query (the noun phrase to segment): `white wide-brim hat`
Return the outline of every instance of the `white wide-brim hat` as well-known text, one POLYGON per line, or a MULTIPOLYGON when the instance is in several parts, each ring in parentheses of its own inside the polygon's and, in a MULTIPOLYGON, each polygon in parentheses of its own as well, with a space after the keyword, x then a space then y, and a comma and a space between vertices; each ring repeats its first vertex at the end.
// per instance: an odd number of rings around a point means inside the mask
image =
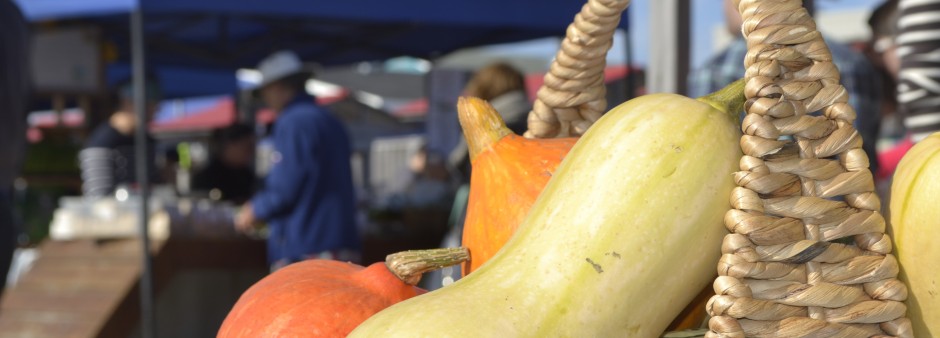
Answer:
POLYGON ((312 68, 302 62, 297 54, 291 51, 284 50, 271 54, 260 62, 258 66, 258 70, 261 76, 261 80, 255 89, 260 89, 272 83, 296 74, 305 73, 309 74, 312 73, 312 68))

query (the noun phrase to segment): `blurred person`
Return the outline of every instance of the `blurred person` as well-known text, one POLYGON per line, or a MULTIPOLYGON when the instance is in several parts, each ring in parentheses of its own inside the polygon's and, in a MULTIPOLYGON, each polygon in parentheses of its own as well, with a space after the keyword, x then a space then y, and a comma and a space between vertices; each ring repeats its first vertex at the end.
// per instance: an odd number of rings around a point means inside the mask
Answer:
MULTIPOLYGON (((523 73, 510 65, 502 62, 497 62, 488 65, 476 71, 465 87, 463 95, 480 98, 488 101, 501 116, 509 129, 521 136, 527 129, 527 119, 532 107, 527 95, 525 84, 525 77, 523 73)), ((471 166, 468 147, 465 137, 461 137, 459 143, 448 155, 448 166, 454 170, 460 185, 453 197, 453 203, 449 222, 449 230, 442 241, 441 247, 452 247, 459 246, 462 240, 464 222, 469 195, 469 188, 471 173, 471 166)), ((442 270, 430 272, 422 286, 430 290, 436 289, 460 278, 461 273, 459 266, 442 270)))
POLYGON ((518 70, 507 63, 497 62, 484 67, 477 71, 469 81, 464 90, 464 95, 480 98, 487 101, 496 108, 509 128, 517 134, 521 135, 527 130, 527 119, 531 106, 528 99, 525 86, 525 76, 518 70))
POLYGON ((315 103, 314 98, 306 93, 305 86, 312 73, 306 70, 297 55, 289 51, 279 51, 262 60, 258 68, 263 77, 259 90, 262 101, 277 114, 271 136, 273 148, 271 155, 272 166, 262 189, 242 207, 235 221, 236 229, 249 232, 258 221, 266 221, 270 231, 268 242, 268 259, 273 270, 304 259, 321 258, 359 262, 361 255, 361 241, 355 221, 355 200, 350 161, 351 155, 349 135, 342 123, 329 112, 315 103))
MULTIPOLYGON (((527 129, 527 118, 532 106, 527 97, 524 74, 507 63, 498 62, 486 66, 475 72, 465 87, 463 95, 480 98, 489 102, 501 116, 510 130, 519 135, 523 134, 527 129)), ((469 182, 470 174, 470 161, 466 141, 462 136, 458 144, 448 157, 449 164, 458 171, 462 182, 469 182)))
MULTIPOLYGON (((878 76, 873 66, 864 56, 845 45, 828 39, 826 43, 832 55, 833 61, 839 70, 841 77, 840 81, 849 94, 849 103, 856 111, 857 117, 853 124, 863 138, 863 148, 870 160, 870 168, 873 173, 878 171, 877 155, 875 148, 881 121, 880 111, 882 94, 878 89, 877 82, 878 76)), ((726 29, 734 38, 730 45, 708 61, 700 68, 690 73, 688 80, 689 96, 694 97, 703 96, 722 88, 745 75, 745 69, 743 63, 748 48, 741 32, 743 20, 733 0, 723 0, 726 29)))
POLYGON ((192 189, 198 191, 210 191, 216 188, 221 194, 220 199, 240 204, 247 202, 253 196, 255 183, 254 159, 255 149, 255 135, 252 127, 244 124, 235 124, 226 128, 215 130, 212 135, 210 143, 210 151, 211 157, 208 165, 193 176, 192 183, 192 189))
POLYGON ((26 136, 26 117, 30 87, 30 59, 28 54, 30 49, 30 34, 28 25, 18 7, 9 0, 0 0, 0 159, 0 232, 0 295, 2 295, 15 249, 17 233, 12 212, 12 184, 18 175, 24 156, 26 136))
POLYGON ((410 158, 408 163, 409 171, 408 184, 403 193, 406 206, 421 208, 445 206, 450 207, 453 190, 445 159, 443 155, 430 149, 425 144, 410 158))
MULTIPOLYGON (((116 86, 116 93, 118 105, 116 111, 111 114, 108 121, 96 127, 88 138, 84 147, 79 154, 83 195, 89 197, 101 197, 111 195, 117 186, 137 184, 135 136, 137 126, 139 122, 135 112, 133 95, 134 87, 131 79, 127 79, 116 86)), ((154 76, 148 75, 145 80, 146 120, 141 123, 148 123, 155 113, 162 98, 162 92, 154 76)), ((156 158, 155 143, 151 136, 147 135, 148 140, 147 161, 151 182, 159 182, 161 175, 156 169, 155 162, 156 158)))
POLYGON ((897 112, 898 104, 896 92, 900 62, 895 41, 897 33, 898 0, 886 0, 873 10, 868 22, 872 35, 865 47, 865 52, 880 75, 878 83, 883 98, 881 107, 882 120, 877 147, 878 154, 879 170, 875 173, 882 187, 880 195, 886 196, 889 180, 902 156, 911 146, 903 120, 897 112))
MULTIPOLYGON (((888 80, 896 83, 900 66, 900 59, 897 53, 897 45, 895 41, 898 33, 897 25, 898 15, 898 0, 886 0, 874 9, 869 17, 868 24, 871 31, 871 37, 866 47, 866 52, 871 56, 872 62, 879 71, 883 71, 888 80)), ((896 99, 892 98, 896 89, 892 88, 891 93, 892 99, 885 101, 891 104, 896 104, 896 99)))

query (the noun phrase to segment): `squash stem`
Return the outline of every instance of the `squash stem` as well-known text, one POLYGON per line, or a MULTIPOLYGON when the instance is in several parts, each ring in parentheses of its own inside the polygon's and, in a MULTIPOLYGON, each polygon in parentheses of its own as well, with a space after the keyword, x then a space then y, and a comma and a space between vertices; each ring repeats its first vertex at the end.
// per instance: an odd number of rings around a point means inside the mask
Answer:
POLYGON ((459 264, 469 260, 469 250, 463 246, 458 248, 444 248, 424 250, 412 250, 391 254, 386 257, 386 265, 389 270, 401 280, 407 284, 412 285, 417 285, 424 273, 442 268, 459 264))
POLYGON ((743 110, 746 99, 744 92, 746 81, 742 78, 713 93, 698 98, 699 101, 706 103, 721 111, 727 113, 737 122, 740 118, 740 114, 743 110))
POLYGON ((508 128, 499 113, 486 101, 475 97, 460 97, 457 104, 459 121, 463 131, 468 147, 471 164, 478 154, 487 149, 504 137, 512 133, 508 128))

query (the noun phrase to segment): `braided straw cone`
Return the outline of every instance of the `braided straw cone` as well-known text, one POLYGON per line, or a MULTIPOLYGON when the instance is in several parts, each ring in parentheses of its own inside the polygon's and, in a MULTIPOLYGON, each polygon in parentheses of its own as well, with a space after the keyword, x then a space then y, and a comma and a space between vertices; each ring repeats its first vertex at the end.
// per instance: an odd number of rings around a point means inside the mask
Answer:
POLYGON ((620 21, 623 12, 629 4, 630 0, 588 0, 566 31, 566 35, 537 95, 533 108, 528 117, 528 131, 523 135, 528 138, 550 138, 576 136, 583 134, 607 109, 604 73, 607 52, 612 46, 614 32, 620 21))
POLYGON ((907 289, 897 278, 899 268, 880 212, 880 200, 875 194, 868 158, 861 148, 862 140, 852 125, 855 115, 826 45, 800 0, 735 0, 744 19, 742 30, 749 46, 746 58, 746 118, 742 121, 743 134, 740 144, 744 154, 735 177, 738 186, 731 195, 732 208, 725 217, 725 224, 732 233, 725 237, 714 287, 716 294, 706 306, 711 318, 707 337, 913 337, 909 320, 905 318, 907 289), (792 141, 780 137, 792 135, 792 141))

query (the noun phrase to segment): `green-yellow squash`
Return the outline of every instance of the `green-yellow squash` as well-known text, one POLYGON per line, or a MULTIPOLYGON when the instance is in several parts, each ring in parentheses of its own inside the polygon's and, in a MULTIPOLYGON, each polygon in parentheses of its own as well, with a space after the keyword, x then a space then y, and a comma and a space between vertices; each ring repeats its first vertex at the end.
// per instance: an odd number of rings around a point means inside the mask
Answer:
POLYGON ((892 237, 901 268, 900 279, 908 285, 907 316, 912 322, 913 330, 917 337, 940 337, 940 244, 936 243, 940 235, 940 208, 937 203, 940 199, 940 133, 934 133, 914 146, 902 159, 894 175, 891 189, 890 212, 892 237))
MULTIPOLYGON (((653 94, 631 100, 611 110, 585 133, 564 159, 516 233, 495 256, 478 270, 450 286, 397 304, 374 315, 350 334, 354 337, 657 337, 703 287, 713 280, 725 229, 722 218, 730 206, 729 197, 734 184, 731 179, 741 155, 739 145, 740 131, 735 119, 743 101, 742 81, 699 101, 672 94, 653 94)), ((462 99, 458 105, 486 104, 476 99, 462 99)))

